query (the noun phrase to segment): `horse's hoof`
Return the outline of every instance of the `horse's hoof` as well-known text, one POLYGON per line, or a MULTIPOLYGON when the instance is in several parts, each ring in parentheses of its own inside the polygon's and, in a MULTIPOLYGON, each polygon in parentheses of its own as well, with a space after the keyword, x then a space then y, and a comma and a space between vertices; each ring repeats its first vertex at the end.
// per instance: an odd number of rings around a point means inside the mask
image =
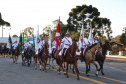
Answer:
POLYGON ((37 70, 37 68, 34 69, 37 70))
POLYGON ((60 72, 58 71, 59 76, 60 74, 60 72))
POLYGON ((44 69, 43 70, 44 72, 44 69))
POLYGON ((65 76, 68 78, 69 78, 69 76, 65 76))
POLYGON ((98 76, 98 74, 94 74, 97 76, 98 76))
POLYGON ((77 80, 80 80, 80 78, 77 78, 77 80))
POLYGON ((102 75, 105 75, 103 72, 102 75))
POLYGON ((75 71, 72 72, 75 73, 75 71))
POLYGON ((86 76, 89 77, 88 73, 86 76))
POLYGON ((45 71, 46 73, 48 72, 46 71, 45 71))
POLYGON ((49 67, 49 69, 50 69, 50 68, 49 67))
POLYGON ((63 74, 66 75, 66 73, 63 74))
POLYGON ((41 69, 40 70, 41 72, 41 69))
POLYGON ((54 69, 54 67, 51 68, 54 69))

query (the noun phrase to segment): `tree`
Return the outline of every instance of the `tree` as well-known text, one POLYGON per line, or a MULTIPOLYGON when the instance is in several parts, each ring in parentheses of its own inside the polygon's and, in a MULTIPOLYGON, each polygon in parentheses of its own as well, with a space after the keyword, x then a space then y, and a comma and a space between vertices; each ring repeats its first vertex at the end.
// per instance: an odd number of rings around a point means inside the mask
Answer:
POLYGON ((15 33, 12 37, 18 37, 15 33))
MULTIPOLYGON (((93 5, 86 6, 88 5, 83 5, 81 6, 76 6, 76 8, 72 8, 71 11, 70 13, 69 11, 69 17, 67 21, 68 23, 68 25, 67 25, 70 29, 70 31, 74 31, 74 29, 77 33, 77 30, 80 30, 82 25, 82 23, 85 19, 86 21, 86 14, 89 13, 90 14, 89 18, 92 19, 94 17, 98 17, 100 14, 100 12, 98 12, 98 9, 94 7, 91 6, 93 5)), ((86 30, 87 26, 86 27, 87 23, 85 21, 84 23, 84 27, 86 30)))
POLYGON ((28 38, 33 36, 34 34, 34 28, 30 27, 26 27, 28 28, 25 28, 23 34, 24 32, 24 37, 27 37, 28 38))
POLYGON ((120 37, 120 42, 126 46, 126 33, 123 33, 120 37))
POLYGON ((10 23, 3 20, 0 12, 0 26, 2 26, 2 38, 3 36, 3 26, 5 26, 9 27, 10 25, 10 23))
MULTIPOLYGON (((44 35, 48 35, 49 34, 48 31, 49 33, 49 28, 51 28, 52 32, 52 40, 56 39, 55 38, 56 31, 58 22, 60 20, 56 19, 58 20, 55 20, 51 23, 53 23, 53 26, 49 25, 44 28, 43 30, 44 32, 43 33, 44 35)), ((64 22, 60 21, 60 28, 61 32, 60 35, 61 33, 61 38, 63 38, 64 37, 67 30, 68 29, 66 25, 62 23, 64 22)))
POLYGON ((92 27, 94 36, 95 35, 100 36, 100 39, 103 40, 104 40, 104 34, 106 34, 106 39, 107 39, 111 40, 112 36, 111 35, 112 31, 110 25, 111 27, 111 23, 109 19, 105 18, 103 18, 99 17, 100 13, 97 8, 93 7, 91 6, 93 5, 86 6, 88 5, 84 5, 80 6, 76 6, 76 7, 71 9, 71 12, 69 12, 69 17, 67 21, 68 25, 67 23, 67 29, 68 27, 70 31, 73 31, 78 32, 78 29, 79 31, 82 27, 83 21, 84 23, 84 29, 87 34, 89 33, 90 29, 91 25, 92 27), (87 19, 86 14, 90 14, 89 15, 87 19))
POLYGON ((114 39, 113 37, 112 40, 117 42, 120 43, 120 39, 121 35, 117 35, 114 39))

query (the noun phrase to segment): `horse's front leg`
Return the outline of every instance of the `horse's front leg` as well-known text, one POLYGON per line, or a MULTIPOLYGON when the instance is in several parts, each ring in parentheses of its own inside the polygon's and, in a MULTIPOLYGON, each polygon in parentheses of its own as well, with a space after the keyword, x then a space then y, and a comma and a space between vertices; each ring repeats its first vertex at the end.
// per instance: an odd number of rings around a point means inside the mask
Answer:
POLYGON ((88 74, 89 68, 88 70, 89 62, 89 61, 84 62, 86 63, 86 75, 89 76, 88 74))
POLYGON ((95 65, 96 69, 96 74, 94 75, 98 76, 98 67, 96 63, 94 62, 96 61, 91 62, 95 65))
POLYGON ((35 65, 35 69, 37 69, 37 56, 34 57, 35 65))
POLYGON ((51 66, 50 62, 51 58, 51 57, 48 58, 49 62, 49 70, 51 66))
POLYGON ((69 77, 68 74, 68 67, 69 63, 67 61, 66 66, 66 77, 68 78, 69 77))
POLYGON ((104 75, 103 68, 104 60, 101 65, 101 71, 102 75, 104 75))
POLYGON ((18 56, 15 56, 15 62, 17 65, 17 62, 18 56))
POLYGON ((42 64, 42 60, 40 59, 39 58, 39 62, 40 66, 39 64, 40 70, 41 71, 42 64))
POLYGON ((15 59, 14 61, 15 57, 13 54, 13 63, 15 63, 15 59))
POLYGON ((79 71, 77 67, 77 62, 74 62, 73 65, 75 68, 77 76, 78 81, 79 79, 79 71))

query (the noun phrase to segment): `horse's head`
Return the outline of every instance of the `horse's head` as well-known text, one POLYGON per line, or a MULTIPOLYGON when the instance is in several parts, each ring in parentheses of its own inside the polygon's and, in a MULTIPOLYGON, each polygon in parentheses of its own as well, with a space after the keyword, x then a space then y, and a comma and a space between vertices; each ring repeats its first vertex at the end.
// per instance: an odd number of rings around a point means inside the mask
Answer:
POLYGON ((98 44, 97 42, 97 46, 96 49, 98 53, 102 54, 102 43, 100 41, 98 44))
POLYGON ((49 54, 48 49, 48 42, 45 42, 44 47, 44 52, 47 56, 49 54))
POLYGON ((71 53, 75 54, 77 49, 78 49, 78 47, 75 39, 73 40, 70 50, 71 48, 71 53))
POLYGON ((106 41, 103 47, 104 48, 107 50, 113 51, 112 50, 111 43, 107 41, 106 41))
POLYGON ((47 49, 48 47, 48 43, 46 41, 44 47, 45 48, 47 49))

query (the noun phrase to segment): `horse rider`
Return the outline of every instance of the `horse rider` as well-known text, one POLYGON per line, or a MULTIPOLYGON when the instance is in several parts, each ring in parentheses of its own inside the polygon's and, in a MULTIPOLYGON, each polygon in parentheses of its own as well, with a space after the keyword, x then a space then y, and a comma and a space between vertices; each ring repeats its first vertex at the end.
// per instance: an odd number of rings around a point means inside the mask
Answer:
POLYGON ((31 46, 31 43, 30 43, 28 38, 26 43, 25 41, 24 47, 25 45, 25 49, 24 54, 26 54, 27 50, 27 48, 31 46))
POLYGON ((68 49, 68 47, 69 49, 72 44, 72 40, 70 36, 70 33, 68 31, 66 34, 66 37, 63 38, 61 42, 65 43, 64 44, 62 56, 62 62, 64 60, 65 54, 65 53, 68 49))
POLYGON ((84 52, 86 49, 88 45, 89 47, 89 43, 87 37, 86 39, 86 35, 85 33, 83 38, 81 38, 82 47, 81 45, 81 62, 85 60, 85 57, 84 59, 83 54, 86 52, 84 52))
POLYGON ((94 39, 94 44, 99 42, 98 39, 98 37, 96 35, 94 39))
MULTIPOLYGON (((96 35, 94 38, 94 44, 97 43, 99 43, 98 38, 96 35)), ((97 54, 97 50, 96 49, 95 56, 97 54)))
POLYGON ((52 58, 55 58, 54 55, 55 54, 57 50, 56 46, 56 42, 55 39, 52 43, 52 58))
POLYGON ((42 55, 44 47, 45 42, 44 38, 44 34, 43 36, 42 34, 41 39, 38 43, 40 43, 40 45, 38 49, 39 53, 39 57, 42 55))
POLYGON ((12 57, 14 53, 17 46, 18 46, 17 39, 12 45, 12 49, 13 47, 12 52, 12 57))

